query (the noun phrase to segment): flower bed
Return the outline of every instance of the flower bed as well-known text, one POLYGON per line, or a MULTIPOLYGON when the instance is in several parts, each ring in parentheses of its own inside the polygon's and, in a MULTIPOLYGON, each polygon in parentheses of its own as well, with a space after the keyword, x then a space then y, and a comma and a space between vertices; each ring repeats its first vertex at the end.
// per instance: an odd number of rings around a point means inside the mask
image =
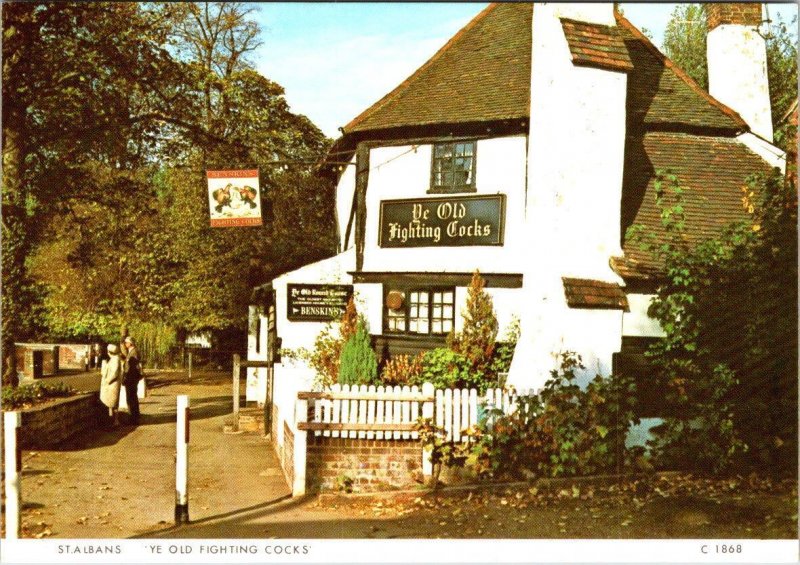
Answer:
POLYGON ((97 392, 91 393, 79 393, 67 398, 54 398, 46 399, 38 404, 26 407, 21 409, 21 427, 19 431, 19 440, 20 448, 28 450, 56 448, 79 433, 96 429, 102 413, 101 406, 97 392))

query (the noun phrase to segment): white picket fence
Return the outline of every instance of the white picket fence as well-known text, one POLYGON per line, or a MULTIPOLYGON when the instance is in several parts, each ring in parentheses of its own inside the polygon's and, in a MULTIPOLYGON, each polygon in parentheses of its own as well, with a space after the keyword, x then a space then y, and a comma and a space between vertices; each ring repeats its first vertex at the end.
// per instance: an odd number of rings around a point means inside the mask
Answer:
POLYGON ((298 425, 300 429, 314 432, 315 436, 351 438, 382 439, 418 439, 418 434, 414 429, 415 422, 421 417, 433 418, 436 426, 445 430, 447 440, 466 441, 465 431, 478 423, 483 411, 489 408, 500 408, 507 414, 514 408, 514 396, 504 389, 490 389, 480 396, 476 389, 435 389, 431 383, 425 383, 422 387, 414 386, 334 385, 323 392, 300 392, 297 399, 308 402, 307 413, 309 420, 298 425))

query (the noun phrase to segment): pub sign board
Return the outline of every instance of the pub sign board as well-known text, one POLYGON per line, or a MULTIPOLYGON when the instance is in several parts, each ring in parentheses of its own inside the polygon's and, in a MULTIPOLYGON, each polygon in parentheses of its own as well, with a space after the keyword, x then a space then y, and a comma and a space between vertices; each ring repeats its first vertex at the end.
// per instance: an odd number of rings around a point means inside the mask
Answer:
POLYGON ((291 321, 330 321, 340 319, 344 313, 348 303, 353 294, 353 285, 321 284, 295 284, 289 283, 287 287, 287 318, 291 321))
POLYGON ((390 200, 381 201, 380 216, 379 246, 383 248, 470 246, 495 246, 503 244, 503 237, 505 213, 505 194, 390 200))
POLYGON ((250 226, 262 226, 261 209, 261 200, 259 192, 259 172, 256 168, 249 170, 207 170, 208 198, 211 227, 250 226))

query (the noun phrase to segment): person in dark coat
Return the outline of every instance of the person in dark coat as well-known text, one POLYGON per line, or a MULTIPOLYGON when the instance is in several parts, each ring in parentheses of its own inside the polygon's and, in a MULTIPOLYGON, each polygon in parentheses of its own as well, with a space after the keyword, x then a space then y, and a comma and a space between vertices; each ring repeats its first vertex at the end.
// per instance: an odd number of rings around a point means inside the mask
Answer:
POLYGON ((132 338, 129 336, 124 339, 125 358, 123 368, 123 384, 125 385, 126 399, 130 414, 130 423, 134 425, 138 425, 140 418, 140 410, 137 392, 138 387, 138 383, 142 376, 141 364, 138 351, 132 338))

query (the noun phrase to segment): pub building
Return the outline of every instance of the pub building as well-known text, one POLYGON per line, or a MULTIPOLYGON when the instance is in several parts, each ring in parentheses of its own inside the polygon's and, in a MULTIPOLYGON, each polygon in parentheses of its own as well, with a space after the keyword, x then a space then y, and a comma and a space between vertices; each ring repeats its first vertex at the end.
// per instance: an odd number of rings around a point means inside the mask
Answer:
POLYGON ((581 379, 610 374, 627 354, 632 358, 663 333, 646 312, 660 276, 659 266, 626 237, 626 229, 634 223, 663 235, 655 198, 656 171, 674 172, 683 186, 688 232, 694 239, 714 234, 732 221, 747 217, 740 198, 748 175, 785 165, 785 155, 773 145, 764 43, 756 28, 762 21, 760 4, 707 4, 709 93, 702 89, 610 4, 538 4, 506 3, 489 5, 402 83, 343 127, 327 163, 350 162, 338 171, 336 206, 339 254, 284 274, 256 290, 250 312, 249 359, 273 361, 268 369, 248 369, 247 400, 291 406, 299 391, 312 389, 315 371, 301 359, 280 357, 279 350, 310 349, 327 321, 339 318, 351 293, 365 318, 379 359, 444 346, 448 331, 460 329, 472 272, 479 270, 492 297, 501 337, 516 316, 522 329, 506 382, 519 390, 540 388, 557 364, 557 352, 577 351, 586 367, 581 379))

